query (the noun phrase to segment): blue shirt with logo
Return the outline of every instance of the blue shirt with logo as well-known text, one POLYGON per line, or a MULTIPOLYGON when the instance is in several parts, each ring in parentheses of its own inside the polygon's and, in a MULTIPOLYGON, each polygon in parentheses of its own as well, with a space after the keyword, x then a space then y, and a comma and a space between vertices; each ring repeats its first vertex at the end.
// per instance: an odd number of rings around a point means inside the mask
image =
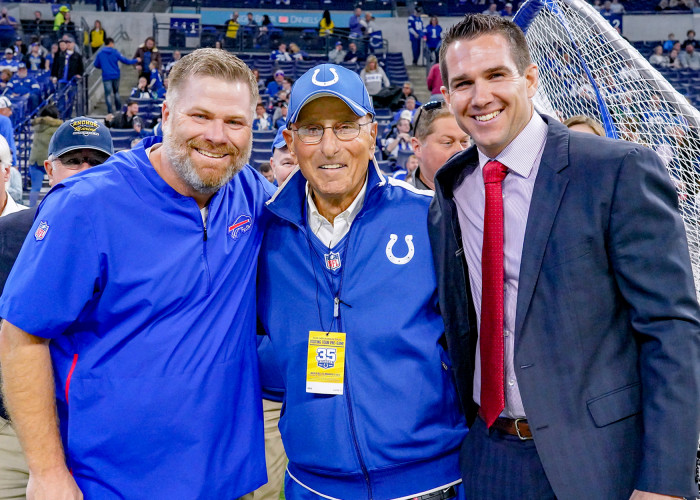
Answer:
POLYGON ((265 483, 262 413, 256 351, 256 268, 263 230, 263 206, 273 187, 248 165, 212 197, 205 226, 197 202, 174 191, 153 168, 145 150, 162 140, 150 136, 132 150, 118 153, 104 164, 73 176, 54 187, 43 202, 0 301, 1 317, 31 334, 52 339, 50 346, 56 384, 56 399, 67 463, 86 498, 134 498, 167 499, 236 498, 265 483))
POLYGON ((440 46, 441 41, 442 26, 436 25, 428 24, 425 29, 426 40, 426 44, 429 49, 435 49, 440 46))

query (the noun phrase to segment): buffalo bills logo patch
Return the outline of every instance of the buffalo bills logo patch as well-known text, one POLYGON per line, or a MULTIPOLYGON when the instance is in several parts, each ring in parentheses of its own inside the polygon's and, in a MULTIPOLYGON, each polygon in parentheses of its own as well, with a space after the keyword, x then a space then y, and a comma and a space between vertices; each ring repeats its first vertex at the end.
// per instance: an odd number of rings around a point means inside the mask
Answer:
POLYGON ((43 240, 47 233, 50 227, 47 221, 42 220, 36 230, 34 236, 37 242, 43 240))
POLYGON ((326 267, 330 270, 334 271, 340 268, 341 266, 340 254, 335 252, 331 252, 327 254, 324 254, 326 267))
POLYGON ((236 240, 243 234, 247 232, 251 229, 252 225, 252 218, 247 215, 240 215, 228 228, 228 232, 232 239, 236 240))

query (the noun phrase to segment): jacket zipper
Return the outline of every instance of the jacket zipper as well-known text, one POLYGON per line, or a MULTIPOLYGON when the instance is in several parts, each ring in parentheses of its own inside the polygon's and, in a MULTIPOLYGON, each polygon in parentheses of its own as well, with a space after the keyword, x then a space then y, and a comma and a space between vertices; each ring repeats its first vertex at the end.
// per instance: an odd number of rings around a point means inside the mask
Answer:
MULTIPOLYGON (((350 399, 350 391, 347 374, 347 357, 346 360, 346 376, 344 379, 344 394, 346 394, 346 401, 348 409, 348 414, 353 443, 355 450, 368 491, 368 499, 372 500, 373 498, 371 483, 368 471, 362 456, 358 440, 351 400, 350 399)), ((353 222, 347 234, 348 240, 348 247, 345 254, 348 255, 351 241, 350 237, 356 224, 363 216, 366 209, 366 204, 370 191, 365 194, 365 202, 362 209, 353 222)), ((282 215, 276 211, 271 210, 275 215, 299 228, 307 239, 309 238, 308 233, 304 224, 300 224, 288 217, 282 215)), ((342 331, 342 322, 340 316, 339 306, 340 298, 339 293, 334 298, 334 319, 337 319, 338 331, 342 331), (337 312, 337 318, 335 316, 337 312)), ((331 288, 330 293, 335 295, 331 288)), ((343 265, 347 265, 347 258, 346 261, 343 265)), ((315 264, 311 262, 312 267, 315 264)))
MULTIPOLYGON (((206 222, 202 219, 200 210, 199 219, 202 226, 202 231, 203 238, 202 242, 203 246, 203 255, 204 265, 207 277, 207 294, 211 293, 211 280, 209 267, 208 263, 207 246, 208 235, 207 230, 206 222)), ((207 220, 208 218, 209 212, 207 209, 207 220)))
MULTIPOLYGON (((350 394, 349 378, 346 361, 346 373, 344 385, 350 426, 353 443, 361 468, 362 472, 368 491, 368 499, 372 500, 373 496, 370 478, 360 449, 354 417, 353 409, 350 394)), ((343 265, 347 266, 350 247, 352 242, 351 237, 353 229, 361 218, 361 213, 356 217, 347 234, 348 240, 345 253, 346 257, 343 265)), ((334 314, 337 318, 338 331, 343 331, 339 307, 341 289, 339 289, 334 301, 334 314)), ((341 281, 340 287, 343 286, 341 281)))

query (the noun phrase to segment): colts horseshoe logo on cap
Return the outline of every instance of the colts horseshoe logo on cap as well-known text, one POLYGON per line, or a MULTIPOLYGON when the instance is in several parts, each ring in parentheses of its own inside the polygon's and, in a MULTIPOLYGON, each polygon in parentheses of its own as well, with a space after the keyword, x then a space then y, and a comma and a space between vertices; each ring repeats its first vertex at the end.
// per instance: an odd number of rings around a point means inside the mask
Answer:
POLYGON ((394 255, 392 250, 394 245, 398 240, 398 236, 395 234, 391 234, 390 239, 386 247, 386 254, 390 262, 394 264, 401 265, 407 264, 411 260, 414 255, 414 246, 412 242, 413 236, 411 235, 406 235, 405 240, 408 250, 407 254, 403 257, 397 257, 394 255))
POLYGON ((332 79, 324 82, 318 81, 316 77, 320 71, 320 69, 315 70, 312 76, 312 83, 322 87, 326 87, 334 84, 339 81, 339 76, 337 72, 334 68, 329 68, 330 72, 335 76, 332 79))

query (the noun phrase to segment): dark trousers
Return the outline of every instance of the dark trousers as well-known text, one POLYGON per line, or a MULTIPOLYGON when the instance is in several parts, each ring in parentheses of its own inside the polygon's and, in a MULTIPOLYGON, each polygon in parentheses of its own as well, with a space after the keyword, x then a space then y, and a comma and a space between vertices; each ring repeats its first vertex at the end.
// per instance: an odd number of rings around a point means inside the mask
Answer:
POLYGON ((488 430, 484 421, 477 417, 462 445, 460 457, 460 466, 467 500, 521 500, 525 499, 556 500, 555 495, 546 477, 533 440, 522 441, 516 436, 512 436, 488 430))
POLYGON ((412 38, 411 40, 412 52, 412 61, 413 65, 416 65, 418 61, 420 56, 421 40, 420 38, 412 38))

